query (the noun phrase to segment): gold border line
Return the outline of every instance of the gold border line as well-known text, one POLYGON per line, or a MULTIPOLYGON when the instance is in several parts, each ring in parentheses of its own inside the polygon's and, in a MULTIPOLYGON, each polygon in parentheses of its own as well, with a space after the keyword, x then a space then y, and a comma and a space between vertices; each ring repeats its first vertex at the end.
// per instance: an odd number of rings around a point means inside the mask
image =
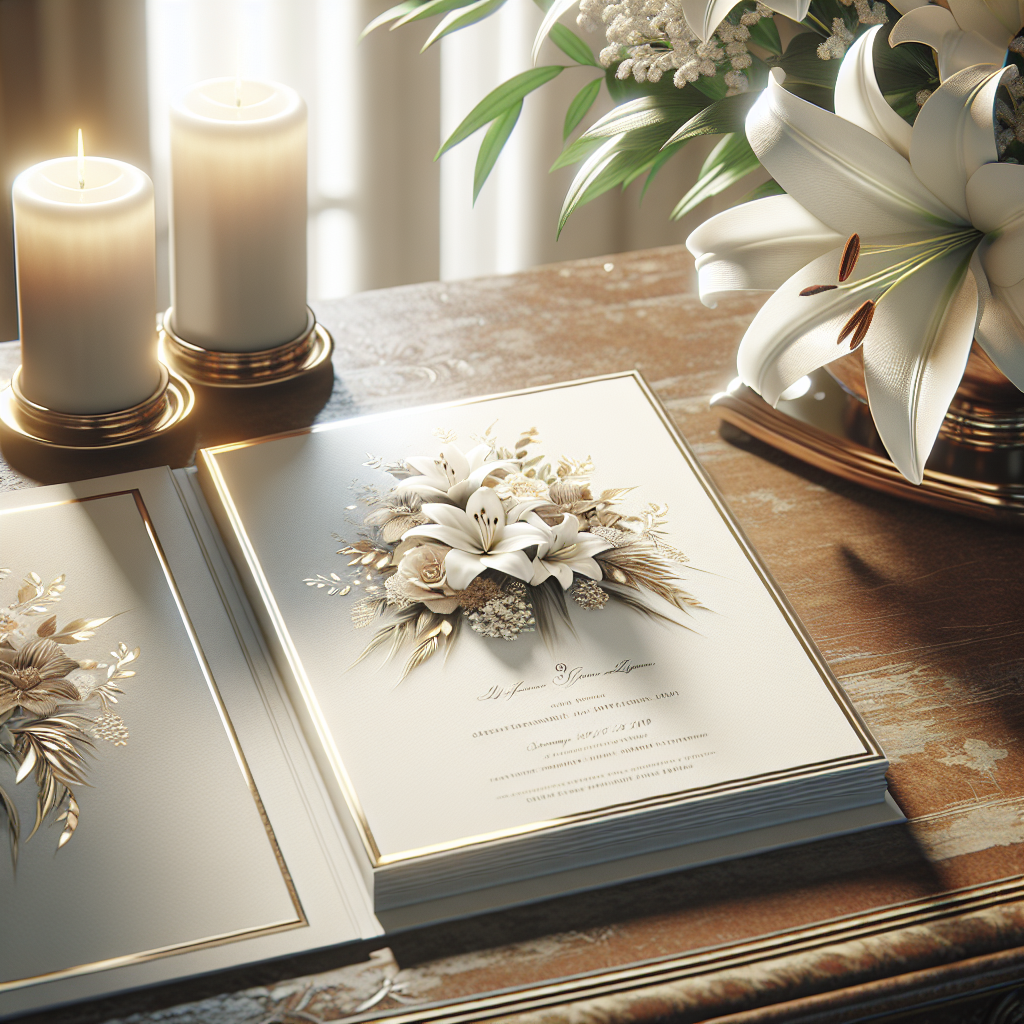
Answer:
POLYGON ((31 977, 0 982, 0 994, 44 983, 144 962, 163 957, 271 934, 308 925, 307 919, 236 733, 193 625, 185 606, 139 488, 12 508, 0 509, 0 515, 125 496, 132 497, 165 578, 240 770, 255 803, 296 914, 293 919, 156 948, 138 953, 127 954, 31 977))
POLYGON ((768 782, 826 774, 852 761, 885 761, 884 754, 860 718, 795 613, 756 554, 715 487, 638 370, 631 370, 469 399, 463 399, 407 410, 393 410, 274 434, 266 437, 202 449, 197 455, 207 469, 277 633, 289 665, 373 866, 378 867, 600 818, 610 815, 698 799, 713 793, 755 789, 768 782), (863 746, 864 752, 727 781, 698 789, 684 790, 601 807, 582 812, 392 854, 381 855, 357 795, 294 644, 217 461, 218 455, 272 441, 350 427, 399 414, 412 415, 625 378, 634 381, 690 467, 810 660, 863 746))
MULTIPOLYGON (((333 735, 327 725, 312 686, 248 535, 218 466, 207 448, 198 453, 210 475, 268 613, 271 618, 289 667, 312 718, 320 741, 342 790, 366 850, 375 866, 379 863, 380 854, 337 748, 333 735)), ((246 447, 242 444, 229 447, 246 447)))

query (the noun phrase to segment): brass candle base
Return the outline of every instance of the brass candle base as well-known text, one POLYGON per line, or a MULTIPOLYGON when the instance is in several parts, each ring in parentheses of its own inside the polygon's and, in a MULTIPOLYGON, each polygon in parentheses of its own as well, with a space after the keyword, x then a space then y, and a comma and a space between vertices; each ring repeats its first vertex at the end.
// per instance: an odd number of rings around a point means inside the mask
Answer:
POLYGON ((193 384, 222 388, 248 388, 278 383, 311 373, 330 360, 333 341, 328 331, 316 321, 314 314, 307 306, 307 326, 298 337, 273 348, 248 352, 232 352, 211 350, 193 344, 176 335, 170 325, 172 310, 168 309, 159 322, 160 354, 165 363, 193 384))
POLYGON ((191 459, 196 441, 191 417, 195 404, 195 395, 189 384, 161 364, 161 382, 151 397, 129 409, 97 414, 67 414, 43 407, 26 398, 20 387, 20 366, 9 386, 0 393, 0 445, 12 467, 41 482, 58 482, 164 464, 184 465, 191 459))

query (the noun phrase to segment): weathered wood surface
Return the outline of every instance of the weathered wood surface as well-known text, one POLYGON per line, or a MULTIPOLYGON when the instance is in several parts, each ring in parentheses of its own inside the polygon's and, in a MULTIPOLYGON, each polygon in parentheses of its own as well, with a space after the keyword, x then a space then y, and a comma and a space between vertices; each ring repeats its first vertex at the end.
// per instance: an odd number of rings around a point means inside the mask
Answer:
MULTIPOLYGON (((633 978, 631 992, 609 996, 595 981, 575 993, 585 1001, 521 1015, 521 1020, 708 1019, 736 1013, 738 1021, 789 1019, 765 1008, 798 999, 805 1019, 840 1020, 840 997, 819 994, 861 985, 865 1001, 892 985, 913 1005, 915 978, 1003 978, 1022 977, 1024 959, 1005 952, 1024 943, 1024 701, 1024 543, 1017 532, 890 499, 828 476, 721 426, 707 399, 733 376, 735 346, 760 302, 741 299, 707 311, 689 292, 693 264, 685 250, 672 248, 547 267, 515 276, 388 289, 318 306, 317 314, 335 336, 336 387, 320 420, 494 392, 639 367, 699 455, 892 761, 890 788, 911 821, 887 828, 392 937, 395 963, 358 964, 371 946, 136 996, 116 1004, 63 1012, 66 1020, 255 1022, 274 1012, 301 1010, 305 1020, 329 1020, 352 1012, 387 981, 397 987, 374 1010, 408 1011, 414 1004, 464 998, 652 961, 633 978), (151 1010, 210 995, 210 1001, 162 1015, 151 1010), (315 970, 328 973, 279 982, 268 980, 315 970)), ((0 345, 0 378, 14 370, 16 347, 0 345)), ((30 484, 3 465, 0 480, 5 489, 30 484)))

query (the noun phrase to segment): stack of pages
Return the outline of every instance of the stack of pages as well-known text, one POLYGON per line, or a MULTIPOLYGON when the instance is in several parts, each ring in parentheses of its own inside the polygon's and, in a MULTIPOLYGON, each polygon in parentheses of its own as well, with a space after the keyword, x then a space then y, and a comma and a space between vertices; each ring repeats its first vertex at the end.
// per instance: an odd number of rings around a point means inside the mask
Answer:
POLYGON ((886 790, 884 756, 666 414, 637 374, 620 375, 346 422, 200 452, 196 472, 158 470, 5 495, 0 503, 5 577, 0 586, 0 822, 18 859, 0 859, 0 1016, 386 933, 393 930, 903 820, 886 790))

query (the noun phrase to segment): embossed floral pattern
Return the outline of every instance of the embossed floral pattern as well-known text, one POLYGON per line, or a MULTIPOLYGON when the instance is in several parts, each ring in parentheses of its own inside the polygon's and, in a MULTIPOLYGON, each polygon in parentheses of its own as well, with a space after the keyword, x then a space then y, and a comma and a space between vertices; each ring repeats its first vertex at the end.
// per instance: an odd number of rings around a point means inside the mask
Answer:
POLYGON ((533 450, 540 443, 536 428, 529 428, 509 449, 498 444, 489 429, 472 449, 464 453, 446 433, 436 456, 411 456, 397 462, 372 457, 364 465, 390 474, 397 482, 389 493, 366 486, 363 537, 338 551, 348 559, 348 580, 335 572, 308 577, 302 582, 331 597, 362 593, 351 609, 352 625, 361 629, 384 615, 388 620, 369 642, 359 660, 384 647, 390 657, 404 646, 412 647, 401 678, 442 649, 449 650, 464 623, 482 637, 512 640, 537 628, 550 644, 558 624, 571 625, 569 597, 579 611, 599 610, 612 600, 639 612, 681 624, 671 610, 686 612, 701 605, 682 588, 679 573, 687 558, 663 539, 668 507, 652 504, 632 515, 621 506, 632 487, 592 490, 593 463, 589 459, 553 461, 533 450))
MULTIPOLYGON (((63 574, 46 585, 36 573, 27 574, 12 603, 0 611, 0 764, 11 768, 15 787, 34 775, 37 792, 35 823, 30 838, 49 816, 64 824, 56 845, 65 846, 78 827, 81 810, 74 792, 88 781, 86 754, 94 748, 94 740, 104 740, 116 746, 126 745, 129 733, 124 721, 111 709, 123 691, 118 683, 135 675, 128 667, 140 653, 120 643, 107 664, 88 658, 74 659, 65 648, 92 641, 97 630, 112 618, 73 619, 60 627, 52 606, 59 602, 66 588, 63 574)), ((21 839, 21 821, 13 796, 0 785, 0 823, 6 823, 12 860, 16 868, 21 839)), ((0 569, 0 582, 10 573, 8 569, 0 569)))

